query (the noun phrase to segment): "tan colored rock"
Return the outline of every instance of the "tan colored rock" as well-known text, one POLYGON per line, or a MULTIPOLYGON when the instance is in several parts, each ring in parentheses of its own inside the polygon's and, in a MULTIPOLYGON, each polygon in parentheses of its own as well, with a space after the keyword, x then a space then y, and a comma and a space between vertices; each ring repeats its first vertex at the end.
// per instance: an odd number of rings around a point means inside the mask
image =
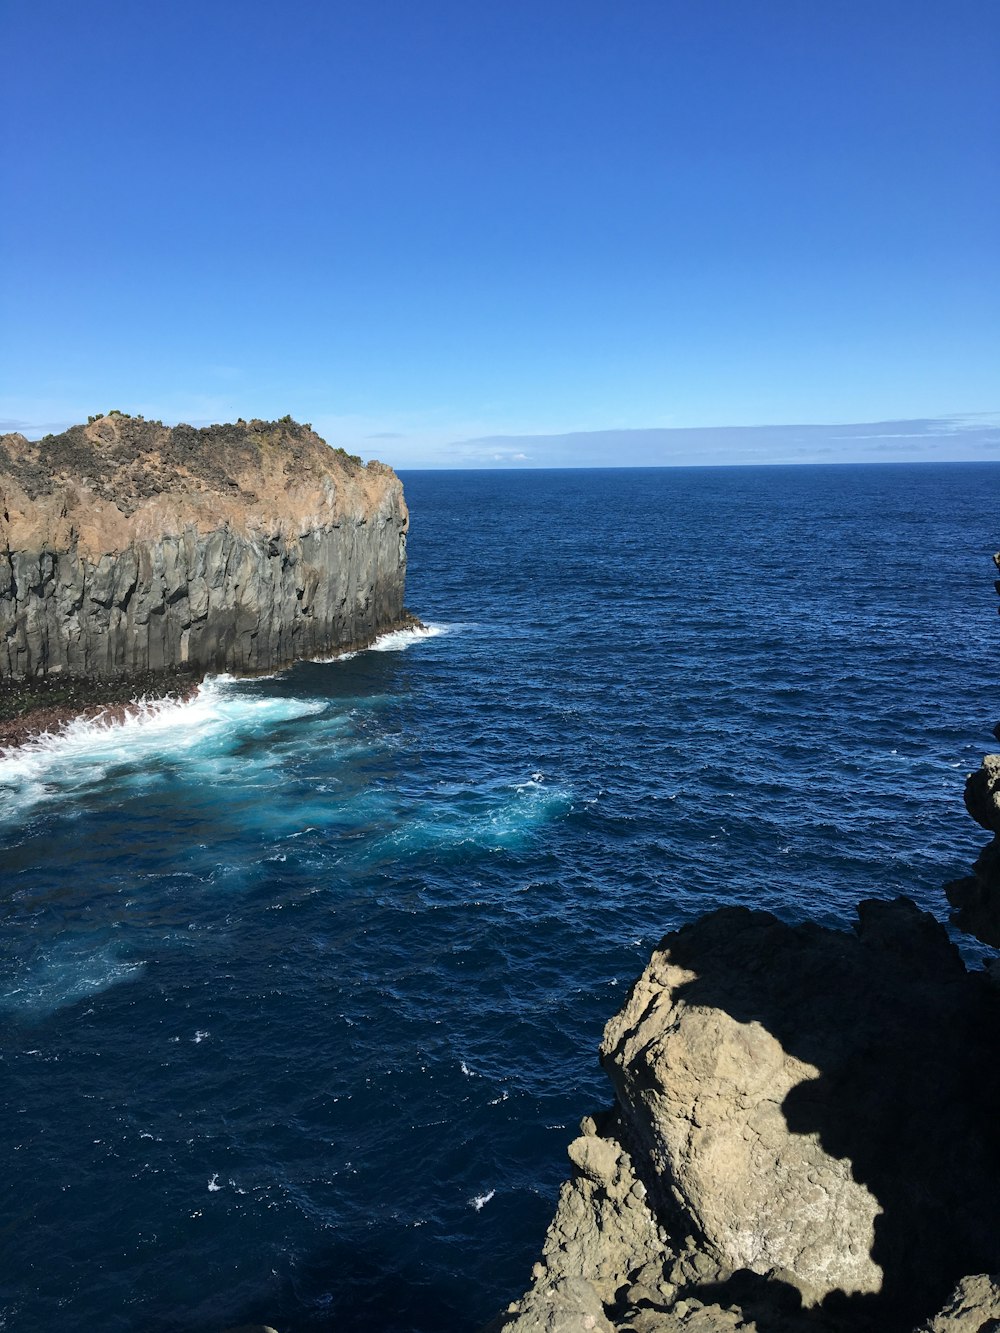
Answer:
POLYGON ((593 1286, 583 1277, 563 1277, 548 1283, 539 1283, 508 1311, 507 1316, 495 1326, 503 1333, 614 1333, 613 1327, 605 1316, 603 1305, 593 1286))
POLYGON ((1000 1327, 1000 1279, 982 1274, 967 1277, 960 1283, 942 1310, 932 1319, 921 1326, 917 1333, 992 1333, 1000 1327))
POLYGON ((682 995, 693 976, 672 964, 666 951, 654 960, 624 1008, 606 1028, 604 1050, 650 1129, 652 1163, 682 1203, 696 1232, 706 1238, 708 1250, 730 1271, 745 1268, 763 1274, 776 1267, 792 1269, 817 1291, 878 1292, 883 1272, 872 1259, 875 1220, 882 1210, 870 1192, 853 1178, 850 1162, 824 1152, 818 1132, 790 1136, 781 1107, 792 1090, 820 1078, 819 1068, 788 1053, 758 1021, 742 1022, 716 1007, 684 1001, 682 995))
POLYGON ((533 1333, 542 1317, 557 1318, 550 1293, 559 1283, 581 1278, 596 1296, 616 1333, 888 1333, 984 1333, 993 1327, 996 1291, 987 1277, 966 1280, 942 1311, 941 1304, 963 1273, 990 1271, 1000 1259, 1000 1123, 999 1002, 985 975, 968 972, 942 926, 905 899, 862 903, 855 933, 785 923, 766 913, 726 908, 666 937, 606 1031, 601 1057, 618 1094, 616 1111, 585 1120, 568 1149, 575 1171, 562 1188, 532 1289, 507 1317, 506 1333, 533 1333))
POLYGON ((556 1212, 548 1230, 543 1251, 543 1271, 535 1285, 549 1285, 556 1277, 585 1277, 606 1304, 613 1304, 620 1289, 628 1285, 635 1271, 652 1264, 661 1274, 665 1263, 672 1255, 662 1240, 658 1223, 647 1202, 645 1188, 637 1178, 629 1155, 615 1138, 584 1135, 570 1143, 568 1153, 578 1172, 562 1186, 556 1212))

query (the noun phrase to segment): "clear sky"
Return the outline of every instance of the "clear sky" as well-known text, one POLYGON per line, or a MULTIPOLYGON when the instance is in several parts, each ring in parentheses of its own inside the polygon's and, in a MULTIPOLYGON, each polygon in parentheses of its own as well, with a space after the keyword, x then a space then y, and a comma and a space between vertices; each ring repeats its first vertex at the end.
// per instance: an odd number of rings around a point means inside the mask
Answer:
POLYGON ((175 422, 285 414, 313 422, 332 442, 403 465, 490 460, 463 441, 602 430, 587 461, 619 462, 621 429, 937 419, 1000 409, 1000 4, 991 0, 175 0, 0 0, 4 206, 0 212, 0 420, 34 435, 113 407, 175 422))

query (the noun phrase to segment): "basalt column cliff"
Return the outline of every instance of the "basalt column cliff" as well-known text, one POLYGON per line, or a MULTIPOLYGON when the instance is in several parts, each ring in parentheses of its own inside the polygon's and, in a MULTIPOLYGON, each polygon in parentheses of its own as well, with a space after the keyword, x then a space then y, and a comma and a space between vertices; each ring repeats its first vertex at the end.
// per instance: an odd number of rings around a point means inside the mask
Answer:
POLYGON ((0 436, 0 676, 23 681, 54 675, 118 680, 175 670, 257 672, 283 667, 297 659, 366 644, 379 633, 408 621, 403 606, 408 518, 400 481, 388 466, 360 461, 328 446, 307 425, 255 421, 198 429, 183 424, 173 428, 114 413, 34 443, 17 434, 0 436))

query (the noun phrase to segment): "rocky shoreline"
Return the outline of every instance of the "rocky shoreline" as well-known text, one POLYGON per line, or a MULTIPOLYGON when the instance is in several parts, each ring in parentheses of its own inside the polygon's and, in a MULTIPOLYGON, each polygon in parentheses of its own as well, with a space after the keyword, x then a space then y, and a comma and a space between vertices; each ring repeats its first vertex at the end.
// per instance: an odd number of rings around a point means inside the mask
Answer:
POLYGON ((82 717, 114 723, 159 698, 189 698, 207 672, 261 675, 306 659, 362 649, 387 632, 421 625, 403 606, 408 518, 401 484, 390 468, 329 448, 310 427, 292 421, 247 421, 195 430, 113 412, 36 442, 15 434, 0 437, 0 748, 9 749, 82 717))
MULTIPOLYGON (((18 748, 44 735, 56 735, 77 719, 99 721, 112 725, 138 714, 150 703, 167 699, 182 702, 192 699, 205 675, 177 670, 163 673, 148 672, 122 679, 91 679, 53 675, 22 680, 0 679, 0 753, 18 748)), ((423 630, 426 626, 414 615, 405 609, 401 616, 374 636, 339 647, 330 656, 336 656, 369 648, 381 635, 400 630, 423 630)), ((242 673, 245 679, 261 673, 242 673)))
MULTIPOLYGON (((599 1057, 613 1089, 613 1105, 585 1118, 568 1151, 571 1166, 527 1291, 487 1326, 497 1333, 998 1333, 1000 1316, 1000 965, 970 971, 943 925, 905 899, 863 901, 854 931, 783 922, 769 913, 725 907, 665 936, 604 1033, 599 1057)), ((408 516, 400 484, 389 468, 346 457, 291 420, 172 430, 115 413, 34 444, 18 436, 0 437, 0 752, 83 717, 114 724, 154 699, 190 697, 209 671, 255 676, 301 660, 365 648, 385 631, 422 626, 403 606, 408 516)), ((1000 947, 1000 755, 988 755, 965 789, 968 813, 993 836, 968 876, 945 887, 958 928, 1000 947)))
POLYGON ((122 720, 141 703, 167 698, 187 699, 193 696, 202 677, 180 672, 167 674, 147 673, 134 679, 112 682, 59 676, 40 677, 29 681, 0 680, 0 751, 16 748, 43 734, 56 734, 76 719, 106 718, 109 723, 122 720))

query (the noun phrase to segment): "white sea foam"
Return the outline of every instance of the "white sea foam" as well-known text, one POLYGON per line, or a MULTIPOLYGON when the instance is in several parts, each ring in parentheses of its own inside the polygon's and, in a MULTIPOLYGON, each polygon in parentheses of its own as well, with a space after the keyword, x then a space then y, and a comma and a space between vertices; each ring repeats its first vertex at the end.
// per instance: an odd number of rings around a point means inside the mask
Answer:
POLYGON ((436 801, 429 812, 403 822, 375 844, 376 854, 381 856, 423 852, 429 847, 456 849, 466 846, 488 848, 517 845, 541 825, 564 814, 572 805, 572 795, 563 789, 532 780, 510 784, 490 783, 478 788, 468 788, 454 784, 439 784, 436 801))
MULTIPOLYGON (((244 758, 235 753, 247 736, 262 733, 281 723, 324 711, 327 702, 255 693, 251 683, 221 675, 205 679, 190 698, 137 699, 123 718, 112 708, 93 718, 77 718, 56 734, 43 733, 19 748, 0 750, 0 823, 19 821, 37 804, 84 795, 120 775, 131 786, 149 786, 161 780, 163 766, 181 759, 190 778, 224 782, 245 772, 244 758)), ((426 639, 453 632, 458 626, 432 623, 424 628, 393 631, 376 640, 372 651, 400 651, 426 639)), ((260 755, 255 766, 277 763, 274 755, 260 755)))
POLYGON ((461 628, 460 624, 433 623, 422 626, 390 631, 379 636, 365 649, 354 650, 310 659, 319 664, 327 664, 348 661, 367 651, 401 651, 426 640, 455 632, 461 628))
POLYGON ((371 646, 371 651, 400 651, 431 638, 454 632, 459 626, 439 623, 429 623, 423 626, 391 631, 378 637, 371 646))
POLYGON ((22 819, 29 808, 48 799, 62 799, 100 787, 116 773, 126 774, 131 784, 155 782, 158 764, 183 759, 187 769, 197 772, 197 760, 210 760, 217 771, 221 760, 248 736, 280 723, 320 712, 326 706, 323 701, 256 695, 229 676, 207 678, 190 699, 138 700, 123 719, 109 711, 95 718, 73 720, 60 733, 42 734, 18 749, 0 751, 0 821, 22 819))
POLYGON ((470 1207, 474 1208, 477 1212, 482 1210, 482 1208, 494 1198, 496 1193, 495 1188, 483 1194, 474 1196, 469 1202, 470 1207))

